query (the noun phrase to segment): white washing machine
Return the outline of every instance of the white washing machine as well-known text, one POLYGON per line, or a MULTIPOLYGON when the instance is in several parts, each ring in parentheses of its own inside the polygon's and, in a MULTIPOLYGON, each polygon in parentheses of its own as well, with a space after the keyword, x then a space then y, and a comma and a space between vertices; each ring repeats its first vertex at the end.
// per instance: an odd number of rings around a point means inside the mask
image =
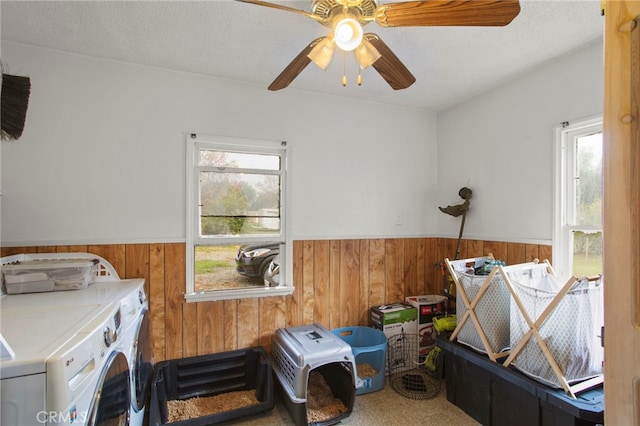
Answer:
POLYGON ((15 355, 12 359, 3 359, 0 369, 0 380, 2 405, 1 424, 6 425, 78 424, 83 425, 116 424, 125 425, 129 423, 130 409, 130 391, 129 368, 120 336, 122 331, 120 302, 106 304, 42 306, 37 308, 2 308, 2 333, 15 355))
MULTIPOLYGON (((52 255, 56 258, 97 258, 101 261, 97 282, 81 290, 1 296, 2 334, 15 354, 14 359, 2 359, 0 374, 2 381, 2 425, 43 424, 41 418, 32 419, 41 411, 51 411, 47 418, 49 423, 63 422, 85 424, 102 424, 103 417, 98 410, 94 416, 84 407, 79 411, 77 403, 73 412, 57 414, 60 398, 67 399, 72 395, 59 390, 67 386, 76 388, 102 376, 103 386, 109 387, 100 394, 114 396, 124 389, 122 378, 127 377, 127 414, 110 419, 110 424, 143 424, 145 403, 147 399, 150 380, 144 373, 152 369, 150 333, 142 331, 149 328, 147 316, 148 308, 142 279, 120 280, 114 269, 106 260, 94 255, 82 253, 52 255), (96 345, 98 334, 106 343, 110 338, 114 342, 105 348, 94 348, 88 364, 70 380, 57 373, 55 359, 62 359, 66 353, 76 353, 96 345), (25 382, 31 382, 30 392, 46 387, 46 391, 32 403, 33 397, 20 396, 25 382), (113 315, 113 326, 107 328, 116 331, 107 336, 104 316, 107 311, 113 315), (40 366, 24 372, 15 366, 34 363, 40 366), (13 412, 19 415, 14 423, 13 412)), ((107 410, 118 414, 119 404, 126 399, 120 396, 111 401, 117 408, 107 410)), ((32 259, 50 259, 52 254, 22 255, 32 259)), ((15 256, 2 259, 3 263, 15 260, 15 256)), ((69 368, 79 364, 70 362, 69 368)))

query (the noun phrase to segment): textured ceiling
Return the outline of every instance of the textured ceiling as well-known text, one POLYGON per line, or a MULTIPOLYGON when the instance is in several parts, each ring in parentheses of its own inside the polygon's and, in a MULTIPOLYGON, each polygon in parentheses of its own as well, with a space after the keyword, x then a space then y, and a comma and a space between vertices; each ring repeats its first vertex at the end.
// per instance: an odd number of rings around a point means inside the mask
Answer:
MULTIPOLYGON (((327 34, 327 29, 305 16, 230 0, 196 1, 1 1, 0 5, 2 39, 87 55, 207 75, 232 80, 250 82, 264 89, 311 40, 327 34)), ((499 85, 520 74, 571 51, 603 38, 603 19, 600 15, 600 0, 521 0, 521 13, 506 27, 443 27, 383 28, 372 22, 364 31, 377 33, 416 77, 417 81, 407 89, 394 92, 371 67, 363 72, 363 86, 355 85, 357 71, 355 62, 349 55, 345 63, 341 54, 336 56, 326 72, 310 64, 286 90, 300 90, 325 93, 438 111, 499 85), (342 88, 341 77, 344 65, 351 83, 342 88)), ((294 8, 310 10, 311 1, 274 1, 294 8)))

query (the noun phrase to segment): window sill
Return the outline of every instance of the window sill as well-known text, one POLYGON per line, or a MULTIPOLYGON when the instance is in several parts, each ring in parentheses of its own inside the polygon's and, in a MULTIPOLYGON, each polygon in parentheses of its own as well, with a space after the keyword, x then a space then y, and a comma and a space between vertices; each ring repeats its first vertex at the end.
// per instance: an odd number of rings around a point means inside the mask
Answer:
POLYGON ((220 290, 185 294, 185 299, 187 303, 195 302, 229 300, 251 298, 257 298, 275 296, 284 296, 291 295, 295 289, 293 286, 281 286, 277 287, 266 287, 255 289, 220 290))

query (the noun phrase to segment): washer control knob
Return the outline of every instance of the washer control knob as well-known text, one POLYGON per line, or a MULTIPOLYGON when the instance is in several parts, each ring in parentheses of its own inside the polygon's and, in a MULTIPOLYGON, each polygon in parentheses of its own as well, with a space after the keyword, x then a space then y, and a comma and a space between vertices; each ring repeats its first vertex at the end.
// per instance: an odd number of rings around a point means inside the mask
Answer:
POLYGON ((108 326, 106 326, 103 332, 105 345, 108 347, 116 341, 117 336, 114 330, 113 330, 108 326))

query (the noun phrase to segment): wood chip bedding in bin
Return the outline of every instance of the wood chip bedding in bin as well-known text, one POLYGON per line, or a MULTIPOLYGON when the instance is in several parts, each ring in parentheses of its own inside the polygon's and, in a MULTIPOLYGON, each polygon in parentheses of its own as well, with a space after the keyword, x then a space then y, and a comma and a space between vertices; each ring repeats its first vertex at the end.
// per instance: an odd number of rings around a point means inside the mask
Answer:
POLYGON ((341 400, 334 396, 330 387, 326 382, 321 373, 313 371, 309 375, 306 407, 308 422, 310 423, 321 422, 335 417, 348 411, 348 409, 341 400))
POLYGON ((208 397, 196 397, 183 400, 173 400, 167 401, 168 423, 177 422, 210 415, 254 405, 259 403, 255 395, 255 390, 246 390, 244 391, 235 391, 216 395, 208 397))
POLYGON ((356 364, 357 374, 360 378, 374 377, 378 373, 370 364, 366 363, 362 363, 360 364, 356 364))

